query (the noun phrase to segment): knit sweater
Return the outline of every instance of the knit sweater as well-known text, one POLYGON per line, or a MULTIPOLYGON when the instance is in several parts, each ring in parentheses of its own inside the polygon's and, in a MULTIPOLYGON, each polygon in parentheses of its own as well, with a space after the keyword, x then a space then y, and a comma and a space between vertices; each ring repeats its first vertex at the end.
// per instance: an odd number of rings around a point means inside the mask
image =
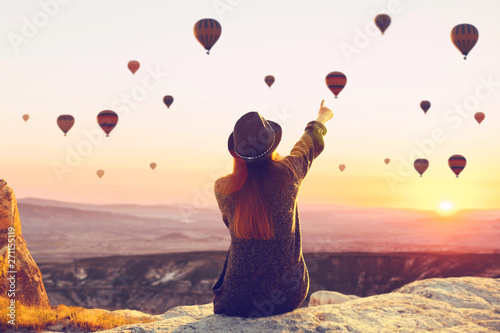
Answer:
POLYGON ((224 222, 228 228, 231 236, 231 242, 221 275, 213 287, 214 297, 214 313, 231 316, 258 317, 274 315, 292 311, 300 306, 307 296, 309 285, 309 275, 303 256, 297 198, 301 184, 309 169, 313 160, 321 153, 324 147, 323 136, 328 132, 321 122, 313 121, 308 124, 302 137, 295 145, 288 156, 283 157, 291 168, 287 169, 268 167, 266 177, 262 184, 269 204, 274 233, 274 237, 269 240, 245 239, 236 237, 234 231, 234 217, 236 202, 236 193, 222 194, 229 181, 229 175, 216 180, 214 188, 216 197, 224 222))

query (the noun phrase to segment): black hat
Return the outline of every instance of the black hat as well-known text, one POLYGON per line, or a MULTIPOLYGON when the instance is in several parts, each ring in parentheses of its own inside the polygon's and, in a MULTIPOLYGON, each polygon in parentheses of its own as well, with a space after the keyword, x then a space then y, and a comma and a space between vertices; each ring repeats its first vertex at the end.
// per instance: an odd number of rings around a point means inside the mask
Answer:
POLYGON ((253 111, 245 114, 235 124, 234 130, 229 137, 228 142, 228 150, 234 158, 250 163, 261 161, 270 156, 277 147, 281 139, 282 134, 282 130, 280 125, 274 122, 265 120, 258 112, 253 111))

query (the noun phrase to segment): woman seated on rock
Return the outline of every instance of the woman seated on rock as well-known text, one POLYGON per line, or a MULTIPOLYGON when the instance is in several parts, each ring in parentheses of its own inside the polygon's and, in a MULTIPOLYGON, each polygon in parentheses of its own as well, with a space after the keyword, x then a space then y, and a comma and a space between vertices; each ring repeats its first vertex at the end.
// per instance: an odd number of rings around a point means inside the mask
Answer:
POLYGON ((228 141, 228 150, 234 158, 234 169, 232 173, 215 181, 215 194, 224 222, 228 228, 231 236, 231 243, 223 269, 219 279, 213 288, 214 296, 214 313, 231 316, 258 317, 274 315, 292 311, 302 304, 307 295, 309 286, 309 277, 307 268, 303 258, 297 198, 301 184, 309 169, 313 160, 321 153, 324 147, 323 136, 328 132, 324 125, 333 115, 332 111, 326 107, 322 100, 317 119, 308 123, 301 138, 295 145, 288 156, 281 157, 275 151, 281 139, 282 133, 281 127, 276 123, 265 119, 256 112, 250 112, 244 115, 237 121, 228 141))

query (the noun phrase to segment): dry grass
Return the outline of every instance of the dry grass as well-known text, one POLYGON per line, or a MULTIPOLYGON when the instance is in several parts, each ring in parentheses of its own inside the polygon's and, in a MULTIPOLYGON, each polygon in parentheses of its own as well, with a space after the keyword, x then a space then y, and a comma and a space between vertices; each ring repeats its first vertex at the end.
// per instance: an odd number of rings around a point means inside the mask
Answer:
MULTIPOLYGON (((87 309, 80 307, 69 307, 64 305, 60 305, 56 308, 46 309, 42 309, 34 307, 27 307, 16 302, 16 328, 39 332, 47 328, 48 326, 62 324, 62 330, 69 331, 73 331, 77 330, 81 331, 92 332, 99 330, 109 329, 130 324, 152 322, 156 320, 151 316, 146 316, 138 318, 123 315, 113 314, 111 312, 99 309, 87 309)), ((0 311, 0 331, 14 328, 7 322, 11 319, 7 315, 7 311, 0 311)), ((5 309, 9 304, 9 299, 0 295, 0 308, 5 309)))

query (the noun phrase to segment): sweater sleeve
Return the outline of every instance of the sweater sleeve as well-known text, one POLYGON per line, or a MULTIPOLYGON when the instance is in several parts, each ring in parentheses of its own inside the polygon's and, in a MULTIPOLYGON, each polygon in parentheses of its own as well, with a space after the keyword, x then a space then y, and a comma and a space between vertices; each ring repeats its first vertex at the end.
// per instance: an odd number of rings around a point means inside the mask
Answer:
POLYGON ((313 161, 324 149, 324 143, 323 136, 327 133, 327 129, 321 122, 315 121, 310 121, 305 128, 305 132, 297 143, 293 147, 288 157, 291 162, 298 177, 301 181, 305 177, 313 161))

